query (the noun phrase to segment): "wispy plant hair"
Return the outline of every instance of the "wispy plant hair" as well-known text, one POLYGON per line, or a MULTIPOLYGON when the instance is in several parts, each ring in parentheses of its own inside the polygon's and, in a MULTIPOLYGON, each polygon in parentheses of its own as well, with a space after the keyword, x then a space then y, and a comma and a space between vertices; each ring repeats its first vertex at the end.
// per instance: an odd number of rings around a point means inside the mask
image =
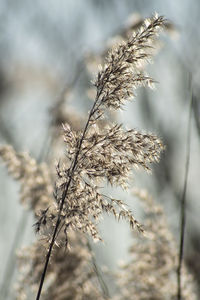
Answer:
POLYGON ((133 168, 143 168, 146 170, 150 169, 150 163, 159 161, 160 153, 163 149, 163 143, 154 135, 146 133, 141 133, 135 130, 125 130, 120 124, 108 124, 101 132, 98 126, 98 120, 104 118, 107 108, 117 110, 124 105, 125 101, 133 98, 135 89, 139 86, 152 85, 153 81, 149 76, 141 72, 139 66, 143 63, 147 62, 151 57, 151 49, 159 31, 162 27, 164 23, 164 18, 156 15, 152 18, 145 21, 141 29, 136 33, 126 42, 119 45, 114 49, 111 50, 106 60, 106 64, 100 70, 94 83, 96 87, 96 96, 85 127, 82 131, 76 132, 71 129, 66 123, 63 127, 66 146, 66 158, 64 164, 57 164, 57 179, 54 193, 57 207, 57 213, 55 210, 55 219, 63 229, 67 233, 68 228, 72 228, 89 234, 95 239, 100 239, 96 225, 96 222, 103 211, 112 213, 118 220, 122 217, 128 220, 131 226, 135 226, 140 230, 142 230, 139 224, 135 219, 127 208, 123 201, 104 195, 100 192, 99 185, 107 182, 112 185, 126 187, 129 181, 129 177, 133 168))
POLYGON ((102 240, 98 232, 97 224, 103 212, 110 213, 118 220, 123 218, 128 221, 131 226, 143 233, 143 229, 123 200, 113 198, 102 193, 102 187, 108 184, 126 189, 133 170, 138 167, 147 171, 151 169, 151 164, 159 161, 160 154, 164 146, 158 137, 150 133, 142 133, 135 129, 127 130, 120 124, 112 124, 107 118, 107 124, 103 129, 98 126, 100 120, 105 119, 109 110, 117 110, 123 108, 126 102, 134 98, 136 89, 141 86, 153 87, 154 80, 144 72, 144 65, 150 61, 153 53, 152 49, 158 34, 165 24, 165 19, 161 16, 156 15, 146 20, 139 30, 126 41, 119 44, 110 51, 104 64, 100 69, 94 82, 96 90, 96 95, 86 123, 84 129, 76 132, 67 124, 63 124, 64 139, 66 147, 65 157, 56 166, 57 177, 54 190, 54 201, 50 196, 50 201, 46 207, 38 211, 38 218, 36 224, 36 230, 46 235, 46 241, 48 245, 47 254, 36 299, 39 300, 51 254, 56 243, 67 247, 69 240, 68 231, 73 230, 88 234, 95 240, 102 240))
MULTIPOLYGON (((146 229, 146 236, 139 236, 135 238, 130 249, 130 258, 129 262, 123 265, 119 274, 119 283, 121 294, 115 299, 132 300, 173 300, 177 299, 177 284, 176 277, 178 258, 177 244, 170 230, 162 207, 154 201, 147 191, 136 189, 134 189, 134 195, 138 197, 144 208, 145 214, 144 224, 146 229)), ((185 265, 183 266, 182 281, 182 300, 196 300, 195 285, 194 278, 189 273, 185 265)))

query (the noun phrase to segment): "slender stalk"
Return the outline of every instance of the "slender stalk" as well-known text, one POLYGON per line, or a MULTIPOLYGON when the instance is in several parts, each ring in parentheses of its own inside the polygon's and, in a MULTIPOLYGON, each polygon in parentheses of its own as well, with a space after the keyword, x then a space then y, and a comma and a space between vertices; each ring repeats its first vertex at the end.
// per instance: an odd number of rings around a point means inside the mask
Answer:
POLYGON ((178 259, 177 276, 177 300, 181 300, 182 298, 182 290, 181 283, 182 279, 181 275, 184 251, 184 240, 185 236, 186 216, 186 194, 188 178, 189 170, 190 156, 191 136, 191 123, 192 115, 193 99, 193 95, 191 94, 190 104, 189 111, 189 115, 187 133, 187 141, 186 146, 187 144, 186 157, 185 173, 184 180, 184 184, 183 191, 181 199, 180 224, 180 236, 179 255, 178 259))
POLYGON ((71 183, 78 160, 79 155, 81 150, 82 144, 84 140, 89 124, 90 121, 95 109, 95 107, 97 103, 102 90, 101 88, 101 90, 97 95, 95 101, 91 110, 86 124, 80 141, 75 157, 71 165, 70 169, 71 169, 68 182, 66 184, 63 193, 62 192, 61 202, 57 219, 52 238, 48 251, 44 267, 42 274, 38 291, 36 298, 36 300, 39 300, 41 294, 44 281, 48 265, 52 250, 53 247, 56 239, 57 234, 61 221, 61 217, 64 203, 71 183))

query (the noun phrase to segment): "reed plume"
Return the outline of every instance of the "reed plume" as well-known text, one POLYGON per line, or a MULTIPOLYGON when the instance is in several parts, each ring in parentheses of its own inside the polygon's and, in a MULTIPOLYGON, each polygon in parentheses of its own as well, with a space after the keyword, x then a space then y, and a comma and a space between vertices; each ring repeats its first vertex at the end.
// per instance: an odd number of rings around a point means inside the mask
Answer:
MULTIPOLYGON (((102 213, 104 211, 112 213, 117 218, 123 217, 127 219, 132 226, 136 226, 140 230, 141 228, 130 212, 125 207, 123 201, 110 198, 104 195, 100 192, 99 185, 107 182, 112 185, 119 186, 123 188, 127 187, 132 168, 143 168, 149 171, 151 162, 157 162, 163 149, 163 144, 156 136, 146 133, 141 133, 135 130, 125 130, 122 125, 116 124, 108 124, 101 132, 98 126, 98 120, 104 118, 107 109, 119 109, 124 105, 125 101, 131 99, 134 95, 134 90, 139 86, 147 85, 150 86, 154 83, 150 77, 138 71, 138 67, 149 60, 151 56, 151 48, 159 30, 163 25, 164 21, 163 17, 156 16, 151 19, 145 21, 144 26, 125 43, 119 45, 109 53, 104 66, 99 72, 94 83, 97 91, 96 96, 85 127, 83 131, 75 132, 67 124, 63 125, 64 134, 64 138, 66 145, 66 155, 65 162, 61 165, 57 164, 57 179, 54 193, 55 199, 55 204, 57 211, 54 216, 59 215, 59 224, 66 233, 70 227, 76 230, 89 233, 95 239, 100 239, 96 225, 96 221, 102 213)), ((52 219, 46 211, 46 218, 52 219)), ((38 220, 38 227, 42 225, 38 220)))
MULTIPOLYGON (((178 258, 177 244, 170 230, 162 207, 154 201, 152 197, 147 192, 143 190, 134 189, 134 193, 143 205, 145 214, 145 219, 144 223, 146 231, 146 237, 142 236, 135 239, 130 249, 130 256, 131 258, 128 263, 121 266, 121 271, 118 275, 121 294, 114 299, 132 300, 173 300, 177 299, 177 285, 176 278, 178 258)), ((197 298, 195 291, 194 277, 190 275, 185 265, 184 264, 182 275, 182 300, 196 300, 197 298)))
MULTIPOLYGON (((70 242, 70 234, 71 230, 89 234, 94 240, 101 240, 97 226, 99 220, 104 212, 111 214, 118 220, 122 218, 126 219, 132 228, 136 227, 142 233, 143 229, 123 200, 113 198, 102 193, 102 187, 108 184, 125 189, 129 188, 129 182, 133 169, 143 168, 146 172, 151 170, 151 164, 159 161, 160 155, 164 147, 160 139, 151 133, 142 133, 135 129, 127 130, 120 124, 112 124, 108 117, 108 111, 122 109, 126 102, 134 98, 136 88, 143 86, 153 87, 155 81, 144 72, 145 65, 152 59, 153 47, 159 32, 164 27, 165 21, 163 17, 156 15, 150 19, 145 20, 143 26, 126 41, 119 44, 109 52, 104 65, 99 71, 94 83, 96 90, 96 95, 85 126, 83 130, 75 131, 67 124, 63 124, 64 139, 66 147, 65 157, 57 165, 56 169, 57 177, 54 189, 54 199, 50 194, 53 188, 49 186, 49 180, 44 182, 44 203, 37 212, 37 221, 35 225, 36 231, 46 237, 44 244, 47 248, 46 260, 43 268, 39 270, 37 276, 40 272, 41 279, 36 299, 39 300, 50 259, 54 259, 51 254, 60 252, 58 246, 64 245, 67 249, 70 242), (103 129, 98 123, 106 118, 106 124, 103 129)), ((8 164, 13 159, 0 152, 0 154, 8 164)), ((31 188, 29 198, 31 204, 35 205, 39 200, 33 202, 31 188)), ((23 179, 24 187, 29 187, 25 173, 23 179)), ((36 175, 38 170, 36 166, 36 175)))

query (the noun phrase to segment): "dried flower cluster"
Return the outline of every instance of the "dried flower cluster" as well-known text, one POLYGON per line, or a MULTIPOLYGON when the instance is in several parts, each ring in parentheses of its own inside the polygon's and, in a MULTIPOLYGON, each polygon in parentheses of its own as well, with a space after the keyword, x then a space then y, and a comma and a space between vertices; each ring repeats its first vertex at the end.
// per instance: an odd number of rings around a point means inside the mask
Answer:
MULTIPOLYGON (((63 248, 55 247, 51 260, 46 278, 46 283, 44 287, 42 299, 47 300, 51 299, 64 300, 79 300, 86 299, 91 300, 95 299, 100 300, 104 299, 95 273, 91 261, 92 255, 90 251, 88 251, 86 238, 82 235, 80 236, 70 231, 70 241, 73 250, 65 252, 63 248)), ((31 246, 24 249, 21 249, 18 255, 20 275, 21 277, 17 285, 16 300, 33 299, 36 292, 43 269, 44 263, 44 257, 46 253, 46 247, 49 245, 42 244, 41 241, 37 241, 31 246)))
MULTIPOLYGON (((94 73, 99 65, 103 63, 109 52, 112 47, 116 47, 116 45, 128 40, 133 34, 133 32, 136 32, 141 29, 145 21, 139 14, 135 13, 129 15, 125 25, 123 29, 115 33, 117 34, 110 38, 104 47, 103 51, 97 54, 92 53, 88 53, 86 57, 87 67, 90 73, 94 73)), ((177 31, 173 23, 172 23, 168 20, 166 20, 162 25, 163 29, 172 37, 176 35, 177 35, 177 31)), ((160 41, 161 40, 155 40, 153 46, 154 47, 148 50, 152 52, 152 54, 153 54, 157 53, 160 49, 162 45, 160 41)), ((140 67, 144 67, 142 64, 140 67)))
MULTIPOLYGON (((128 300, 132 299, 137 300, 173 300, 177 299, 177 281, 176 276, 178 261, 178 256, 177 245, 170 231, 162 208, 154 202, 151 196, 145 191, 135 190, 134 192, 144 204, 146 215, 146 221, 145 225, 146 229, 146 237, 139 236, 137 243, 134 239, 134 243, 130 250, 131 259, 129 263, 123 266, 123 270, 120 276, 119 283, 121 288, 122 294, 118 299, 128 300)), ((184 265, 182 276, 182 300, 195 300, 197 298, 194 292, 194 279, 188 273, 184 265)))
MULTIPOLYGON (((92 265, 92 254, 90 250, 87 246, 87 241, 85 237, 77 233, 69 232, 70 244, 74 251, 66 251, 56 244, 47 275, 47 280, 48 284, 44 288, 43 299, 57 299, 61 300, 72 299, 76 300, 83 299, 103 299, 100 290, 98 281, 92 265)), ((15 179, 20 181, 21 185, 20 195, 21 201, 35 213, 41 210, 41 222, 45 225, 45 218, 43 218, 47 206, 53 207, 53 189, 50 176, 51 172, 45 163, 39 164, 26 153, 17 154, 11 146, 0 146, 0 156, 6 164, 9 172, 15 179)), ((35 294, 37 289, 43 268, 45 255, 48 248, 48 240, 40 239, 28 247, 20 250, 18 256, 18 260, 20 275, 20 279, 17 284, 17 289, 15 297, 16 300, 28 299, 35 294)), ((52 227, 43 226, 43 232, 50 240, 52 232, 52 227)), ((66 237, 61 235, 58 240, 62 241, 66 237)), ((57 211, 50 210, 52 215, 57 211)))
MULTIPOLYGON (((145 20, 144 26, 127 41, 119 45, 110 52, 106 60, 106 64, 99 73, 95 85, 97 88, 97 96, 100 108, 102 106, 117 109, 123 105, 125 100, 131 99, 134 95, 134 90, 139 86, 145 85, 152 86, 153 80, 149 76, 145 76, 140 70, 141 66, 150 59, 152 46, 160 28, 164 25, 164 18, 156 16, 154 18, 145 20)), ((96 112, 98 112, 97 108, 96 112)))
POLYGON ((14 179, 21 181, 20 198, 21 202, 31 209, 35 212, 42 209, 46 209, 50 203, 49 199, 52 199, 53 190, 50 175, 49 169, 45 163, 37 164, 36 160, 32 158, 26 153, 18 153, 14 150, 12 146, 4 146, 0 146, 0 156, 7 166, 8 172, 12 175, 14 179))
MULTIPOLYGON (((128 220, 131 226, 136 226, 139 230, 143 230, 122 201, 114 199, 104 195, 100 191, 100 183, 105 182, 125 188, 127 186, 132 169, 136 167, 142 167, 148 171, 152 162, 158 161, 160 153, 163 149, 163 145, 159 139, 151 134, 144 134, 140 133, 135 130, 125 130, 119 125, 108 125, 102 132, 98 127, 98 120, 104 118, 107 108, 113 109, 117 109, 123 106, 124 102, 134 96, 134 91, 138 86, 145 85, 151 86, 153 80, 148 76, 143 74, 139 68, 142 63, 147 62, 150 58, 150 50, 158 32, 164 23, 163 17, 156 16, 151 19, 145 21, 144 26, 126 42, 121 44, 110 52, 107 58, 106 64, 98 74, 95 84, 97 90, 96 97, 85 127, 83 131, 76 132, 71 129, 69 125, 64 125, 64 130, 65 142, 67 146, 65 164, 58 164, 57 169, 58 178, 54 192, 58 213, 58 218, 55 226, 60 228, 67 234, 68 229, 72 228, 91 235, 95 240, 100 239, 96 225, 96 223, 103 212, 107 212, 113 214, 118 220, 122 217, 128 220)), ((46 210, 45 223, 48 218, 52 221, 52 214, 48 215, 48 210, 46 210)), ((42 225, 39 220, 38 229, 42 225)))
MULTIPOLYGON (((110 51, 106 59, 106 63, 100 70, 94 83, 96 90, 96 96, 84 129, 80 131, 80 122, 76 128, 70 115, 68 124, 63 125, 65 147, 65 157, 56 165, 57 176, 54 189, 52 184, 53 178, 51 170, 44 164, 39 164, 27 154, 17 154, 11 146, 0 146, 0 156, 6 163, 9 171, 13 177, 21 182, 21 198, 34 212, 37 217, 35 229, 43 235, 43 239, 37 241, 31 246, 19 254, 22 278, 18 285, 17 300, 28 299, 37 291, 41 276, 46 275, 43 291, 43 299, 73 300, 92 299, 105 299, 102 294, 101 288, 91 264, 92 254, 87 245, 87 240, 83 233, 87 233, 95 240, 101 240, 97 227, 97 223, 104 212, 111 214, 118 220, 122 218, 126 219, 131 227, 135 227, 141 232, 145 231, 133 216, 124 201, 110 197, 102 192, 102 187, 108 184, 125 189, 129 187, 129 181, 133 169, 141 168, 147 171, 151 171, 151 163, 158 162, 164 146, 158 137, 149 133, 142 133, 134 129, 128 130, 121 125, 111 123, 106 117, 109 110, 114 111, 123 107, 126 101, 132 99, 135 95, 134 90, 139 86, 147 86, 152 87, 153 81, 149 76, 143 73, 145 63, 149 62, 153 53, 152 49, 159 31, 165 24, 163 17, 156 16, 145 21, 143 26, 126 41, 121 43, 110 51), (44 271, 45 254, 50 258, 48 270, 44 271), (103 129, 100 122, 106 120, 103 129), (71 243, 73 251, 68 250, 71 243)), ((131 299, 148 300, 175 299, 176 292, 175 269, 177 262, 177 253, 175 244, 170 234, 161 208, 156 205, 149 196, 138 194, 145 202, 147 211, 147 219, 148 239, 143 240, 131 248, 132 262, 124 267, 123 277, 120 281, 121 292, 117 299, 131 299)), ((191 279, 185 270, 185 281, 183 289, 184 300, 195 299, 192 289, 191 279)), ((57 111, 56 120, 60 122, 61 113, 57 111)))

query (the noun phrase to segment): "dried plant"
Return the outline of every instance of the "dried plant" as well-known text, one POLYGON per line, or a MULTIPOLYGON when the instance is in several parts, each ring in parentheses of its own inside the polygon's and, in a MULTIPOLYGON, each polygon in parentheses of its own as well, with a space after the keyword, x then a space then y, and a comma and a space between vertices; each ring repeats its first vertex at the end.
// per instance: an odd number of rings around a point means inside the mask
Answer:
POLYGON ((104 211, 110 212, 118 218, 122 216, 128 219, 132 225, 136 225, 140 230, 140 227, 129 212, 123 205, 122 201, 118 201, 114 199, 106 197, 99 192, 98 184, 106 181, 113 185, 119 185, 124 188, 127 186, 129 176, 133 167, 142 167, 147 170, 150 169, 150 163, 157 161, 163 148, 161 141, 155 135, 139 133, 135 130, 126 130, 120 125, 109 125, 101 132, 99 131, 97 121, 105 116, 105 111, 107 108, 114 109, 118 109, 123 106, 124 102, 134 96, 133 90, 142 85, 152 85, 153 81, 149 76, 145 75, 138 71, 138 66, 150 59, 150 51, 153 41, 164 22, 162 17, 155 16, 154 18, 146 21, 144 26, 140 31, 133 35, 128 42, 120 45, 111 51, 107 59, 107 63, 99 72, 95 84, 97 91, 96 97, 85 127, 83 131, 75 132, 67 125, 63 125, 65 140, 67 150, 65 162, 63 165, 58 164, 57 169, 58 179, 56 183, 55 194, 56 203, 59 214, 59 227, 62 223, 63 228, 66 232, 71 227, 90 234, 95 238, 100 239, 94 222, 99 216, 104 211))
MULTIPOLYGON (((87 245, 88 242, 85 236, 72 232, 69 233, 71 247, 74 251, 66 251, 58 246, 54 247, 54 252, 51 261, 49 271, 47 275, 47 284, 44 290, 43 299, 58 299, 62 300, 67 299, 103 299, 102 293, 99 284, 98 278, 95 273, 92 263, 93 255, 87 245)), ((26 153, 17 154, 11 146, 0 146, 0 156, 6 164, 9 172, 13 177, 21 182, 20 196, 21 202, 27 207, 33 211, 35 215, 38 210, 45 211, 46 207, 51 206, 53 202, 53 188, 50 175, 51 171, 45 163, 39 164, 26 153)), ((18 251, 18 260, 20 275, 20 280, 18 280, 15 298, 19 300, 24 299, 28 299, 35 294, 42 273, 44 261, 44 257, 48 248, 48 243, 43 239, 39 239, 31 245, 18 251)), ((43 219, 43 232, 46 236, 49 228, 44 226, 45 219, 43 219)), ((65 237, 61 236, 58 238, 62 241, 65 237)))
MULTIPOLYGON (((30 247, 19 254, 22 271, 22 277, 18 287, 17 299, 26 299, 38 290, 36 299, 39 300, 43 288, 43 299, 56 299, 60 300, 73 299, 109 299, 102 294, 100 281, 90 265, 93 257, 91 251, 87 246, 87 239, 83 234, 88 233, 95 241, 102 239, 98 232, 98 222, 104 212, 111 214, 118 220, 122 218, 126 219, 132 228, 137 228, 139 232, 144 232, 143 226, 137 221, 124 201, 105 195, 102 190, 107 184, 125 189, 129 189, 129 181, 134 169, 141 168, 147 171, 151 171, 151 164, 159 161, 160 154, 164 147, 159 138, 151 133, 143 133, 134 129, 126 130, 122 124, 113 124, 108 117, 110 112, 122 109, 126 101, 134 98, 136 89, 141 86, 153 87, 154 81, 144 71, 145 66, 151 59, 158 33, 166 24, 164 18, 156 15, 150 19, 147 19, 137 32, 125 41, 120 43, 108 53, 105 64, 99 71, 95 81, 96 95, 84 129, 80 131, 80 122, 77 128, 72 121, 71 115, 67 116, 70 124, 63 124, 65 147, 65 156, 58 163, 56 169, 56 181, 52 174, 52 170, 44 164, 39 164, 27 154, 17 154, 11 146, 0 146, 0 155, 7 165, 9 171, 16 179, 21 181, 21 200, 33 210, 37 218, 35 229, 43 236, 30 247), (71 244, 73 251, 68 251, 71 244), (55 180, 54 189, 52 184, 55 180)), ((122 299, 144 299, 174 299, 176 291, 173 276, 177 260, 176 248, 164 219, 163 211, 147 197, 139 197, 144 198, 148 208, 148 218, 147 227, 151 234, 150 238, 131 250, 134 254, 133 263, 125 267, 125 279, 121 281, 122 293, 122 299)), ((184 287, 184 299, 195 299, 189 285, 184 287)), ((63 100, 60 104, 61 111, 55 117, 60 122, 60 116, 66 121, 66 115, 61 116, 63 100)), ((185 271, 185 278, 190 283, 191 279, 185 271)))
POLYGON ((14 150, 12 146, 0 146, 0 156, 7 166, 8 172, 12 175, 14 179, 19 180, 21 184, 20 195, 20 199, 23 204, 27 207, 31 209, 36 213, 37 211, 42 209, 46 209, 50 203, 49 199, 53 199, 52 198, 53 189, 50 175, 51 173, 49 169, 45 163, 38 164, 35 159, 31 158, 27 153, 18 153, 14 150))
MULTIPOLYGON (((88 69, 91 73, 94 73, 99 64, 103 64, 105 59, 110 51, 111 48, 116 46, 116 44, 119 44, 124 42, 125 41, 127 42, 134 32, 135 32, 141 29, 145 21, 139 14, 135 13, 129 15, 125 25, 122 29, 118 30, 107 42, 104 47, 104 48, 101 52, 97 54, 91 53, 87 53, 86 57, 86 61, 88 69)), ((173 23, 167 20, 163 23, 162 27, 165 31, 166 32, 172 37, 177 35, 178 33, 176 28, 173 23)), ((161 47, 162 46, 159 39, 158 41, 154 41, 154 46, 152 50, 153 50, 155 54, 161 47)))
POLYGON ((99 72, 94 84, 97 90, 96 97, 94 102, 84 129, 79 132, 75 132, 67 125, 63 126, 64 130, 65 140, 67 147, 65 163, 57 165, 57 179, 54 192, 55 202, 53 208, 47 207, 42 213, 36 224, 37 231, 40 231, 44 224, 47 229, 50 244, 38 292, 37 299, 41 298, 40 297, 43 284, 52 249, 59 234, 65 234, 65 242, 68 243, 68 232, 70 228, 89 234, 96 240, 101 239, 98 233, 96 224, 103 211, 113 214, 117 219, 126 218, 132 227, 136 227, 142 232, 142 228, 122 201, 111 198, 102 194, 100 190, 100 184, 107 182, 113 185, 120 186, 126 189, 132 168, 137 167, 142 167, 147 171, 150 167, 150 163, 158 161, 163 146, 160 140, 151 134, 146 134, 140 133, 134 130, 124 130, 121 125, 109 125, 101 133, 98 128, 98 120, 104 118, 106 109, 117 109, 122 108, 126 100, 130 99, 135 95, 133 90, 140 86, 152 86, 153 80, 142 72, 140 66, 150 60, 152 47, 158 32, 164 23, 164 18, 157 15, 151 19, 145 21, 144 26, 127 41, 119 45, 109 53, 104 66, 99 72))
MULTIPOLYGON (((72 251, 66 251, 62 248, 58 247, 54 247, 54 252, 51 259, 43 291, 43 299, 50 300, 48 299, 69 300, 79 300, 86 299, 91 300, 95 299, 100 300, 105 299, 100 288, 99 282, 92 265, 92 253, 88 250, 87 243, 87 239, 82 235, 72 232, 69 233, 72 251)), ((34 298, 43 269, 44 261, 44 257, 46 254, 46 245, 41 241, 37 241, 29 247, 20 250, 18 254, 18 259, 20 274, 20 280, 18 281, 16 291, 17 291, 16 298, 18 300, 34 298)))
MULTIPOLYGON (((138 190, 134 189, 134 193, 143 203, 145 210, 145 219, 146 237, 142 236, 135 241, 130 249, 131 261, 127 264, 123 265, 121 274, 120 275, 119 284, 121 288, 122 294, 118 299, 151 300, 173 300, 177 299, 177 285, 176 276, 178 261, 178 247, 169 229, 163 210, 160 205, 158 205, 146 191, 138 190)), ((182 300, 196 300, 194 281, 193 277, 189 275, 184 265, 182 276, 182 300)))

